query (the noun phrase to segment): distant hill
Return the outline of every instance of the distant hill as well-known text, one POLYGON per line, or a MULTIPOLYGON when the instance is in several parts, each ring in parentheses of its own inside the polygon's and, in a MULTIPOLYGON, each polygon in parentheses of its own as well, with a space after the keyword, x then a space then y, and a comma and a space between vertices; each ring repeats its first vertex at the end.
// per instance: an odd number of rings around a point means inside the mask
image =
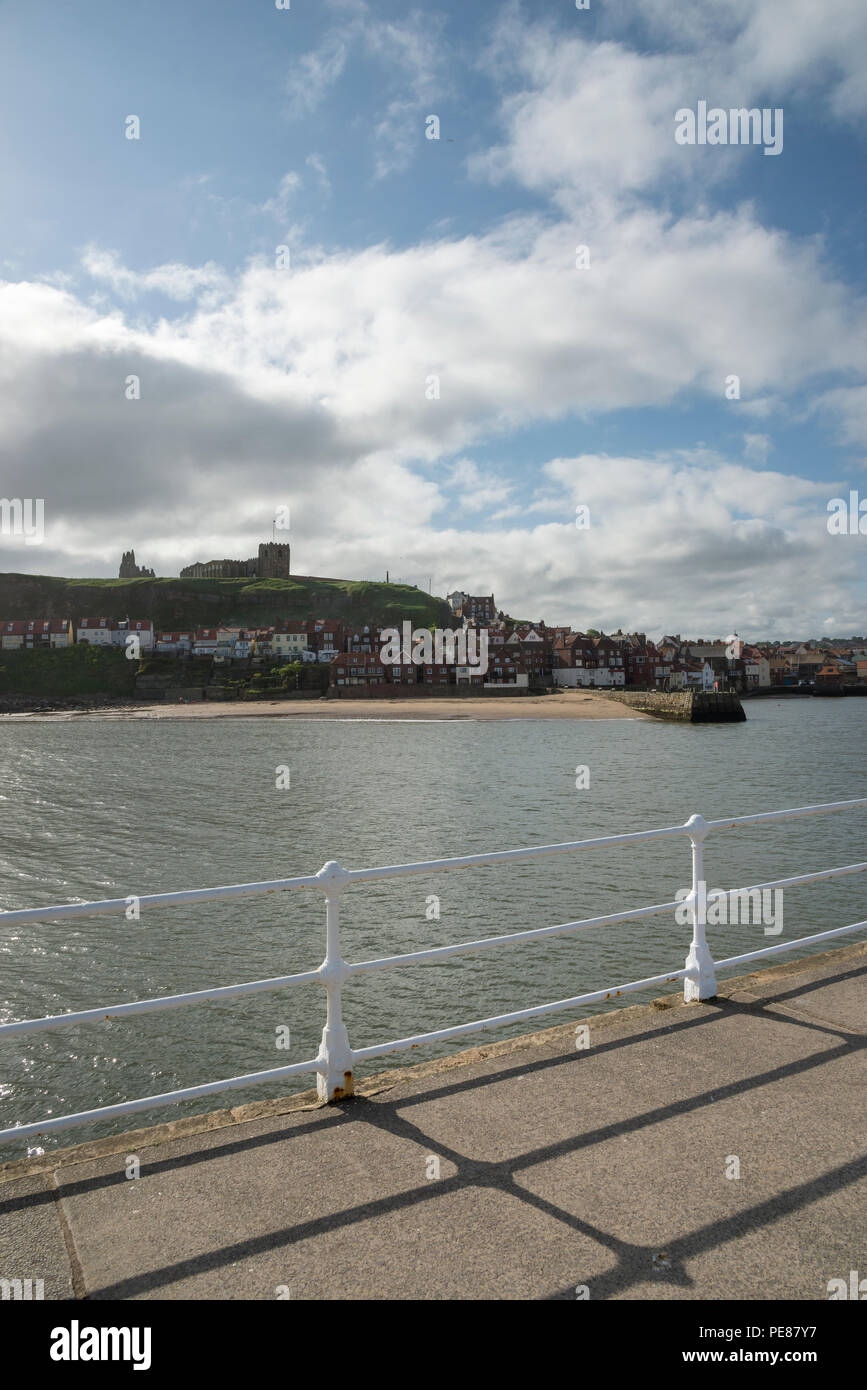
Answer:
POLYGON ((158 629, 174 630, 200 626, 265 626, 285 618, 333 617, 354 625, 367 622, 392 625, 408 619, 418 626, 450 626, 453 618, 446 602, 409 585, 298 576, 287 579, 199 579, 177 578, 77 579, 0 572, 0 620, 63 617, 151 618, 158 629))

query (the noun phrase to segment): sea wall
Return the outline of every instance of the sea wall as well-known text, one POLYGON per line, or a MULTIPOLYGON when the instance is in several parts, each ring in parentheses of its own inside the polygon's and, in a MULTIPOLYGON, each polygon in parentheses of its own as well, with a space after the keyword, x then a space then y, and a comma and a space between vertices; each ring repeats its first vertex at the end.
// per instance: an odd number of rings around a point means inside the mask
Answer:
POLYGON ((747 719, 737 692, 669 691, 632 691, 618 690, 605 693, 607 698, 627 705, 641 712, 662 719, 679 722, 739 722, 747 719))

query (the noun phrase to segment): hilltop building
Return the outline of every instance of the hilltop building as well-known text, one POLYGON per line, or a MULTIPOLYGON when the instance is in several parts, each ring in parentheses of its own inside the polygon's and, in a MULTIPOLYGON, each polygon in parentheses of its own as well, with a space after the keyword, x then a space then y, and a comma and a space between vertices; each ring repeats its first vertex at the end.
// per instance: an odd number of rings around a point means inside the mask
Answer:
POLYGON ((135 559, 135 553, 133 549, 123 553, 119 569, 119 578, 156 577, 153 569, 137 566, 135 559))
POLYGON ((273 541, 259 544, 257 557, 245 560, 225 559, 194 563, 180 570, 180 578, 242 578, 247 577, 270 578, 290 578, 290 546, 286 543, 273 541))

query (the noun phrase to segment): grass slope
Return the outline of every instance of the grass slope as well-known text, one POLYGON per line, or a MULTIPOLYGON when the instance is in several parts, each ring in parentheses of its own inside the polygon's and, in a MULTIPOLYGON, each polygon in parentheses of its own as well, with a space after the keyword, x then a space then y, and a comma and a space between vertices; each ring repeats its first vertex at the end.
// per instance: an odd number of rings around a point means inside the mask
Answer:
POLYGON ((64 649, 0 651, 0 697, 9 694, 35 695, 48 697, 102 694, 131 696, 134 692, 134 684, 139 662, 127 658, 123 650, 98 648, 83 644, 64 649))
POLYGON ((173 629, 224 624, 243 626, 265 625, 283 618, 331 617, 356 625, 367 623, 397 624, 406 619, 420 626, 449 626, 451 615, 444 600, 425 594, 413 586, 301 576, 288 579, 237 579, 231 580, 164 578, 112 579, 74 579, 0 572, 0 620, 61 617, 151 618, 158 629, 173 629))

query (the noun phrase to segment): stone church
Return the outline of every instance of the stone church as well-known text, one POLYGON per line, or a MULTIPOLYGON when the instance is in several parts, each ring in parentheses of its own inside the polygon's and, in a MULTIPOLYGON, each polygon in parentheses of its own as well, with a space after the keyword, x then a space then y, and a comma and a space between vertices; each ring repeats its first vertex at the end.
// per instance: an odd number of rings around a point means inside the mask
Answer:
POLYGON ((272 541, 258 544, 258 556, 245 560, 225 559, 194 563, 182 569, 179 576, 189 578, 240 578, 247 577, 270 578, 290 578, 290 547, 288 543, 272 541))

